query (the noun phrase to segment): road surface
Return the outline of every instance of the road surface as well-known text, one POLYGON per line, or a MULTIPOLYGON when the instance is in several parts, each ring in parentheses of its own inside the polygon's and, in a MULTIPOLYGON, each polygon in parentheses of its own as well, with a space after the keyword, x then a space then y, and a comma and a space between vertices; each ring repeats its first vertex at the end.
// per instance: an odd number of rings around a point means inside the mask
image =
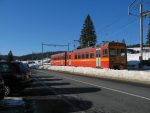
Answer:
POLYGON ((93 78, 75 75, 43 70, 36 70, 33 75, 34 80, 33 84, 22 92, 14 95, 14 97, 22 98, 24 101, 30 103, 33 113, 88 113, 150 113, 150 87, 148 86, 142 86, 134 84, 125 83, 107 80, 102 80, 97 78, 93 78))

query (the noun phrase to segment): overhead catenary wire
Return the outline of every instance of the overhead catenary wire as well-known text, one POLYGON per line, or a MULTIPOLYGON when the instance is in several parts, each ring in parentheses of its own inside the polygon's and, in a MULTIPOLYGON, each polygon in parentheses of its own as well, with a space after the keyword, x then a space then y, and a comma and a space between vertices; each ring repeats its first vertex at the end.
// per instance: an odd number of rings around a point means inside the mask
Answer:
MULTIPOLYGON (((119 16, 122 17, 115 20, 109 24, 108 24, 102 28, 96 33, 98 34, 103 33, 107 32, 105 31, 111 28, 111 27, 115 25, 121 21, 125 19, 126 15, 124 16, 119 16)), ((134 20, 130 21, 132 22, 126 23, 128 24, 132 23, 134 20)), ((122 25, 125 26, 127 25, 122 25)), ((136 20, 138 19, 134 19, 136 20)), ((113 27, 113 29, 114 29, 114 28, 113 27)), ((119 29, 120 29, 120 28, 119 27, 119 29)))
POLYGON ((135 19, 122 26, 117 29, 116 31, 112 32, 110 33, 112 34, 105 33, 105 37, 107 34, 107 36, 111 36, 117 34, 118 33, 127 27, 134 23, 138 21, 138 18, 135 19))
POLYGON ((111 27, 115 24, 124 19, 125 19, 125 16, 122 17, 121 15, 121 18, 118 18, 109 24, 106 25, 98 31, 103 32, 111 27))
MULTIPOLYGON (((106 31, 105 35, 110 36, 114 35, 118 33, 124 29, 137 21, 138 21, 139 18, 137 18, 129 22, 121 27, 117 28, 117 30, 113 32, 110 33, 112 34, 108 34, 106 31)), ((139 8, 139 3, 135 3, 137 4, 134 4, 134 9, 137 9, 135 10, 139 9, 138 6, 139 8)), ((146 1, 144 0, 141 2, 146 3, 150 4, 150 1, 146 1), (144 1, 145 2, 143 2, 143 1, 144 1)), ((110 24, 109 28, 111 25, 117 24, 115 23, 111 24, 110 24)), ((107 27, 107 26, 106 25, 106 27, 107 27)))

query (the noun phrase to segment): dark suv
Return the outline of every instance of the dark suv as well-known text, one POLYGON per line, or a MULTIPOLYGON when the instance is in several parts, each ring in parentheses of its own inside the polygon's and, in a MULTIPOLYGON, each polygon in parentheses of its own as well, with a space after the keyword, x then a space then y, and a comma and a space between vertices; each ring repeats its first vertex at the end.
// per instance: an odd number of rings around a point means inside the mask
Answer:
POLYGON ((12 63, 4 62, 0 62, 0 73, 4 80, 5 96, 7 96, 13 92, 14 91, 22 90, 29 85, 30 85, 31 81, 31 78, 29 77, 29 73, 28 71, 21 62, 10 62, 12 63))

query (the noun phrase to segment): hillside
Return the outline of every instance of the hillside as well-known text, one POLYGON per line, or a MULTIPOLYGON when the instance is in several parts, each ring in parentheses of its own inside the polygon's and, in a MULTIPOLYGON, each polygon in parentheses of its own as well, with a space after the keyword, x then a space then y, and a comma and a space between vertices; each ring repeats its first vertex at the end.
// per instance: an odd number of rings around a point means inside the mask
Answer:
MULTIPOLYGON (((23 61, 28 60, 40 60, 42 58, 42 54, 40 53, 32 53, 34 54, 29 54, 21 56, 15 56, 14 54, 14 60, 25 60, 23 61)), ((43 58, 47 58, 51 55, 64 52, 65 51, 57 51, 53 52, 44 52, 43 54, 43 58)), ((7 55, 0 55, 0 59, 5 60, 7 59, 7 55)))

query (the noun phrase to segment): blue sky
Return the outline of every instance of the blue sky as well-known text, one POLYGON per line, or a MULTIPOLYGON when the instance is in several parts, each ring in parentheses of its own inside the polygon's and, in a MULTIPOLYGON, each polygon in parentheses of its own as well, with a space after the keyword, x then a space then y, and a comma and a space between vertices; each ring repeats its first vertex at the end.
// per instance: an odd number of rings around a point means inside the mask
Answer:
MULTIPOLYGON (((125 38, 126 44, 132 44, 139 43, 139 18, 133 16, 129 16, 127 12, 128 12, 128 5, 134 0, 0 0, 0 54, 8 54, 9 50, 13 50, 12 51, 14 55, 21 55, 38 52, 41 52, 41 42, 52 44, 66 44, 70 43, 70 50, 74 49, 74 44, 77 46, 78 43, 72 40, 78 40, 80 36, 80 32, 82 28, 85 19, 88 14, 90 15, 94 25, 96 31, 98 43, 102 41, 112 41, 110 40, 119 41, 125 38)), ((68 50, 64 47, 48 47, 44 46, 44 51, 68 50)), ((144 18, 144 42, 146 37, 148 18, 144 18)), ((148 0, 144 0, 146 1, 143 9, 150 9, 148 2, 148 0)), ((132 10, 137 13, 138 10, 132 10)))

